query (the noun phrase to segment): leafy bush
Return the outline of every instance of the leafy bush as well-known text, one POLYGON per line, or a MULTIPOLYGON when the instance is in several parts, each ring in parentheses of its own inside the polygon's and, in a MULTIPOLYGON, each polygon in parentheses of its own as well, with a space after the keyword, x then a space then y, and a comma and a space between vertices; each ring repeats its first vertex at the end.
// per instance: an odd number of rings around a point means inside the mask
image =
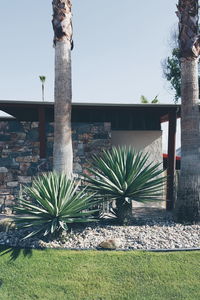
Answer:
POLYGON ((67 230, 69 224, 81 222, 95 221, 92 215, 96 210, 87 211, 95 204, 93 200, 93 194, 87 194, 86 189, 78 190, 78 185, 76 185, 75 180, 69 180, 64 174, 50 173, 49 174, 45 174, 37 178, 33 182, 32 187, 26 187, 24 191, 26 199, 22 198, 18 206, 15 207, 16 213, 18 214, 15 218, 15 222, 19 228, 31 228, 31 233, 26 238, 34 235, 38 233, 43 233, 43 236, 57 234, 63 230, 67 230))
POLYGON ((163 171, 159 168, 159 164, 149 163, 147 161, 150 155, 137 152, 132 148, 125 148, 127 147, 117 148, 114 147, 110 150, 105 150, 101 156, 94 155, 92 161, 92 167, 87 169, 93 176, 86 175, 87 179, 86 179, 90 184, 90 189, 96 192, 100 195, 116 201, 116 214, 121 224, 124 223, 132 216, 132 200, 140 202, 157 200, 161 199, 163 187, 163 185, 165 178, 161 175, 163 171))

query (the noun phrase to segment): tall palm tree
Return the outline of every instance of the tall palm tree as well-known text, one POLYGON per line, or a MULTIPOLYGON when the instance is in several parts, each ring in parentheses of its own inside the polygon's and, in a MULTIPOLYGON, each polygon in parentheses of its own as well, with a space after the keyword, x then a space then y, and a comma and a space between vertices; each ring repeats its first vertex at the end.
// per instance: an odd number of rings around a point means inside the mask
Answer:
POLYGON ((73 42, 72 41, 72 4, 71 0, 52 0, 53 12, 53 18, 52 22, 54 31, 55 62, 55 79, 54 98, 55 102, 54 115, 54 137, 53 160, 53 167, 56 172, 61 173, 65 173, 69 179, 72 175, 73 161, 72 140, 71 133, 71 110, 72 94, 71 71, 71 51, 73 42))
POLYGON ((182 158, 181 163, 180 186, 176 206, 175 213, 178 221, 183 222, 196 222, 200 221, 200 128, 199 107, 198 103, 199 99, 198 74, 198 59, 200 52, 200 38, 198 34, 198 0, 179 0, 177 7, 178 9, 177 15, 179 19, 179 42, 181 66, 181 98, 182 102, 181 111, 181 146, 182 158))

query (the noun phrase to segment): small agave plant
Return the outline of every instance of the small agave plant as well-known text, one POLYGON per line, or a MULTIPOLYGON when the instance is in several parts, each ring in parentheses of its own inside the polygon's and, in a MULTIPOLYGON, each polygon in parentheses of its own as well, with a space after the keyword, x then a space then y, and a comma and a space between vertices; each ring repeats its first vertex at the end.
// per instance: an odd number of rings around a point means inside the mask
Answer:
POLYGON ((72 180, 67 179, 66 175, 52 172, 52 173, 45 174, 39 177, 34 180, 31 187, 24 187, 24 196, 20 199, 18 206, 14 207, 17 214, 14 221, 19 228, 29 228, 32 232, 25 237, 25 239, 41 232, 44 236, 51 235, 58 235, 62 230, 67 231, 69 224, 84 222, 96 221, 92 215, 98 210, 88 210, 96 204, 93 198, 93 194, 89 194, 86 192, 86 188, 80 190, 74 179, 72 180))
POLYGON ((120 147, 118 148, 114 147, 110 150, 106 150, 100 155, 94 155, 91 162, 92 167, 87 170, 93 175, 91 176, 86 175, 86 179, 89 184, 90 189, 103 199, 114 200, 116 201, 116 215, 119 221, 119 223, 124 224, 128 222, 132 215, 132 200, 140 202, 161 200, 163 189, 163 183, 165 182, 166 178, 162 176, 163 171, 160 167, 160 164, 150 163, 148 161, 149 155, 141 152, 137 152, 132 148, 120 147))

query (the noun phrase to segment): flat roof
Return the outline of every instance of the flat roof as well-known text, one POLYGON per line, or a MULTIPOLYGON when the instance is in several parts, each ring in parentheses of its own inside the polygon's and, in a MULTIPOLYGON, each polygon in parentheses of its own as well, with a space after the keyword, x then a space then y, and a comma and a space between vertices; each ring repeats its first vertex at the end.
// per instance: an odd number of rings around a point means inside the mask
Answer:
MULTIPOLYGON (((157 125, 140 125, 140 127, 149 128, 153 128, 158 127, 158 122, 166 122, 168 119, 168 114, 171 112, 176 112, 178 117, 180 117, 180 111, 181 105, 164 103, 152 104, 130 103, 123 103, 115 102, 117 103, 95 102, 72 102, 72 122, 112 122, 112 124, 116 123, 128 123, 132 124, 135 122, 134 128, 137 128, 136 123, 147 122, 148 119, 152 124, 157 122, 157 125)), ((20 121, 39 121, 39 111, 44 110, 45 112, 45 117, 47 121, 54 121, 54 101, 44 101, 4 100, 0 100, 0 110, 6 113, 20 121)), ((133 125, 126 125, 126 127, 133 128, 133 125)), ((123 128, 123 126, 116 125, 117 128, 123 128)), ((0 115, 1 120, 5 119, 0 115)))
MULTIPOLYGON (((147 107, 153 108, 151 107, 164 108, 173 108, 177 107, 178 108, 182 106, 180 104, 166 103, 150 103, 146 104, 138 103, 129 103, 124 101, 124 103, 114 102, 80 102, 72 101, 72 106, 96 106, 101 107, 99 106, 106 107, 144 107, 149 108, 147 107)), ((43 101, 15 100, 0 100, 0 105, 3 104, 16 104, 35 105, 42 105, 46 106, 51 105, 49 106, 54 105, 54 101, 43 101)))

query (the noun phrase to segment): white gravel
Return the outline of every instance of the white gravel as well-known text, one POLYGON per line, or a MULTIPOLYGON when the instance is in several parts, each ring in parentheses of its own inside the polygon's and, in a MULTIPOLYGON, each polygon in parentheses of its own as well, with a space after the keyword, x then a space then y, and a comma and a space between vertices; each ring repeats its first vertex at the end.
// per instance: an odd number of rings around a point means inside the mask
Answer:
POLYGON ((93 224, 92 227, 88 227, 81 229, 75 229, 61 237, 60 240, 47 241, 34 238, 22 241, 21 238, 24 234, 24 231, 20 230, 10 231, 8 233, 0 232, 0 244, 4 245, 26 247, 36 248, 40 247, 55 248, 82 249, 95 249, 102 242, 109 239, 115 240, 119 249, 163 249, 198 248, 200 247, 200 225, 185 225, 177 224, 172 221, 167 221, 163 222, 151 222, 153 223, 139 226, 113 226, 109 225, 105 226, 97 225, 93 224))

